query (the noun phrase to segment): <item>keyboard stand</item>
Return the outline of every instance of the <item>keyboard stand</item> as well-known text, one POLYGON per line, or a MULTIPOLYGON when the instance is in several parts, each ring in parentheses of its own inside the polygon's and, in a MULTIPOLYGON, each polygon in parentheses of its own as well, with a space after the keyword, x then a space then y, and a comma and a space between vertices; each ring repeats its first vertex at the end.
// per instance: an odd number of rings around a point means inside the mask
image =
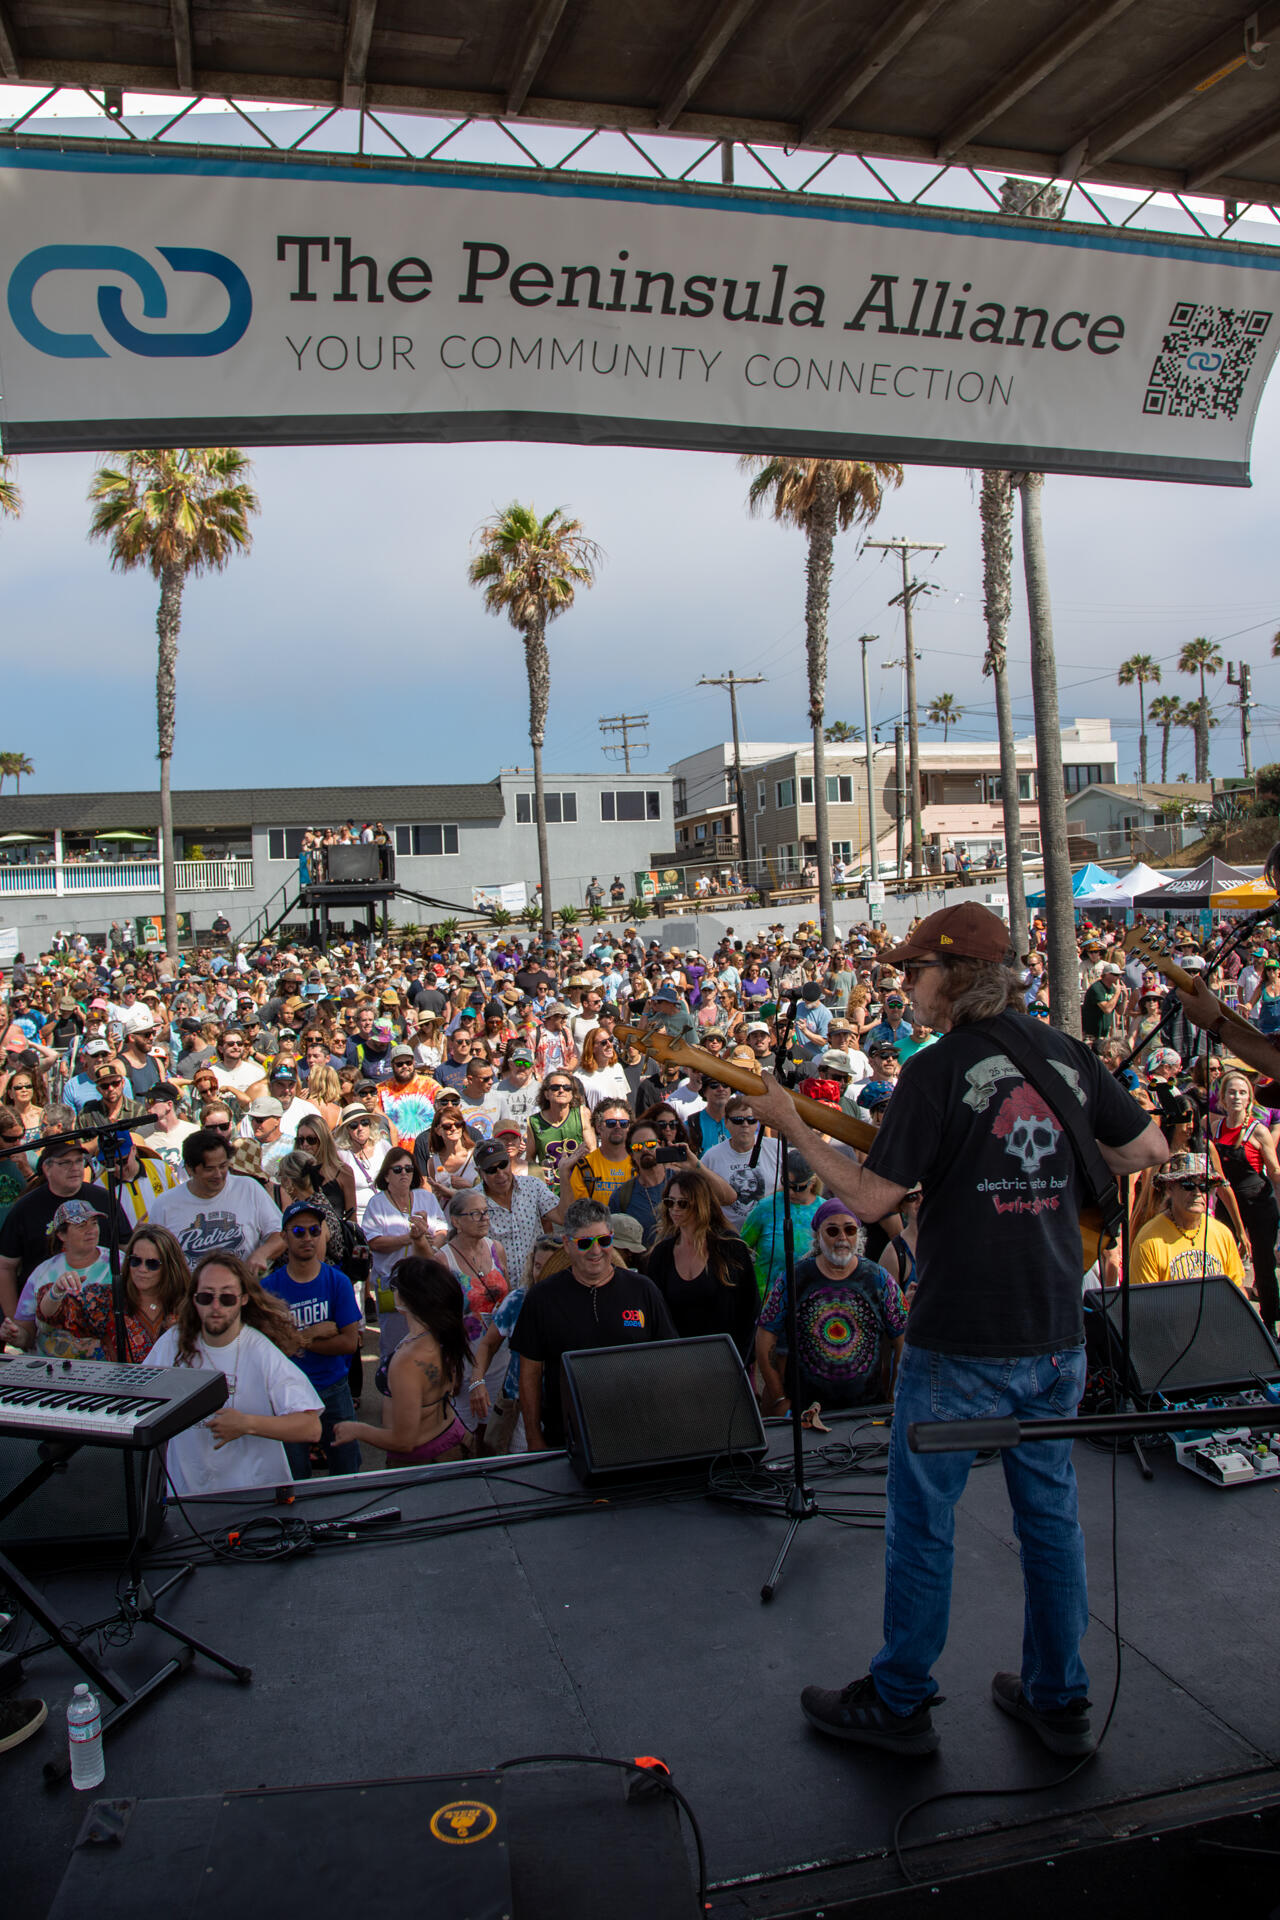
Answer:
MULTIPOLYGON (((155 1601, 195 1570, 189 1562, 152 1594, 139 1570, 140 1549, 135 1535, 128 1562, 129 1583, 115 1610, 103 1619, 73 1630, 52 1611, 43 1593, 0 1550, 0 1582, 9 1588, 26 1611, 45 1631, 49 1639, 24 1648, 20 1660, 59 1646, 77 1666, 103 1702, 113 1703, 102 1717, 103 1737, 143 1706, 165 1683, 189 1668, 198 1652, 245 1684, 252 1679, 252 1669, 236 1663, 155 1612, 155 1601), (85 1649, 85 1641, 103 1628, 117 1623, 150 1626, 180 1643, 180 1650, 136 1688, 85 1649)), ((51 1438, 39 1444, 40 1462, 0 1500, 0 1520, 7 1518, 68 1462, 84 1442, 51 1438)), ((44 1764, 44 1779, 51 1786, 70 1776, 69 1755, 44 1764)))

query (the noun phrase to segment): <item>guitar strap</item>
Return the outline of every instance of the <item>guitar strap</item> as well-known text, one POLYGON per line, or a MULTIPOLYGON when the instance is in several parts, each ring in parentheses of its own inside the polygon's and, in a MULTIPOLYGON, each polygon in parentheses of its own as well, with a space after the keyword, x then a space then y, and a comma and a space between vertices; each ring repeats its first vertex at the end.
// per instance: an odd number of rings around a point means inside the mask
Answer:
POLYGON ((1006 1012, 979 1023, 1001 1047, 1061 1124, 1074 1152, 1084 1180, 1088 1198, 1100 1214, 1106 1236, 1118 1240, 1124 1219, 1124 1209, 1117 1182, 1103 1159, 1082 1108, 1051 1061, 1036 1051, 1017 1016, 1006 1012))

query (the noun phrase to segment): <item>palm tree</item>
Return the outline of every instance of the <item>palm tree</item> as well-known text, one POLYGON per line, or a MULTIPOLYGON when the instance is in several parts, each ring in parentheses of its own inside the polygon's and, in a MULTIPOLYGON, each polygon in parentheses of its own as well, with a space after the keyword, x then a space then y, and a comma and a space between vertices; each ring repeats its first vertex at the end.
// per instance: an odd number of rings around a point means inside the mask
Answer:
POLYGON ((11 775, 15 781, 15 792, 20 792, 20 781, 23 776, 33 777, 35 771, 33 763, 25 754, 18 752, 0 753, 0 776, 11 775))
POLYGON ((1019 781, 1007 665, 1006 637, 1012 602, 1013 479, 1005 470, 985 470, 981 476, 980 509, 984 571, 984 613, 987 630, 987 649, 982 671, 993 678, 1000 752, 1002 802, 1011 947, 1017 957, 1029 951, 1029 922, 1022 851, 1019 781))
POLYGON ((1144 653, 1136 653, 1120 664, 1117 676, 1118 683, 1121 687, 1138 684, 1140 715, 1139 756, 1139 785, 1145 785, 1147 781, 1147 746, 1145 700, 1145 687, 1146 683, 1159 684, 1162 678, 1161 669, 1152 656, 1144 653))
POLYGON ((810 722, 813 740, 813 777, 820 916, 824 936, 830 941, 835 925, 825 764, 824 716, 828 645, 828 609, 835 534, 858 522, 869 524, 878 515, 886 489, 901 485, 904 469, 896 462, 815 459, 745 455, 738 464, 753 477, 748 494, 748 511, 755 517, 769 510, 775 520, 799 528, 807 538, 806 641, 810 722))
POLYGON ((825 741, 831 744, 845 744, 862 741, 862 729, 841 719, 828 724, 825 728, 825 741))
POLYGON ((0 515, 16 518, 22 513, 22 496, 13 474, 12 459, 0 453, 0 515))
POLYGON ((950 724, 958 724, 964 718, 964 710, 958 706, 954 695, 948 691, 932 698, 927 710, 927 717, 930 724, 943 726, 945 744, 949 736, 950 724))
POLYGON ((599 546, 587 537, 579 520, 569 518, 561 507, 542 518, 530 507, 514 501, 482 526, 477 535, 479 550, 467 569, 470 583, 484 588, 485 610, 498 616, 504 613, 523 639, 528 680, 543 937, 551 938, 554 923, 543 783, 542 757, 550 688, 550 668, 545 636, 548 622, 572 608, 577 588, 593 586, 602 556, 599 546))
POLYGON ((1161 783, 1168 783, 1168 760, 1171 730, 1175 726, 1181 724, 1183 704, 1177 695, 1163 695, 1153 700, 1149 713, 1151 720, 1161 729, 1161 783))
POLYGON ((1206 637, 1197 637, 1183 646, 1179 654, 1177 665, 1180 672, 1199 676, 1200 698, 1198 703, 1192 703, 1197 714, 1195 778, 1199 783, 1209 780, 1209 744, 1210 710, 1207 694, 1206 675, 1220 673, 1224 666, 1223 655, 1216 643, 1206 637))
POLYGON ((247 551, 253 542, 248 519, 260 510, 259 498, 248 483, 251 462, 238 449, 212 447, 188 449, 146 449, 128 453, 119 467, 99 467, 90 484, 89 499, 93 506, 89 538, 108 542, 113 570, 129 571, 144 566, 160 584, 156 689, 160 791, 162 878, 166 953, 174 959, 177 952, 176 873, 171 793, 171 764, 174 744, 177 655, 184 589, 188 578, 224 568, 234 554, 247 551))
POLYGON ((1193 732, 1194 758, 1194 772, 1191 777, 1198 782, 1208 779, 1208 749, 1206 745, 1203 751, 1203 763, 1205 771, 1201 774, 1202 756, 1201 741, 1203 737, 1207 741, 1209 731, 1218 727, 1220 723, 1212 711, 1207 701, 1195 700, 1184 703, 1181 707, 1175 723, 1193 732))

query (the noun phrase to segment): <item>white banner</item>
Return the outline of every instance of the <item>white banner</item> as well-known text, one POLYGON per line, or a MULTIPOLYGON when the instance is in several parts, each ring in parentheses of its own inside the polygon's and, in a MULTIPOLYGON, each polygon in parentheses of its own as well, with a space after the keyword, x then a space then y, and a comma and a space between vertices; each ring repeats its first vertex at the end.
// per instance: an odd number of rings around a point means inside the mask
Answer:
POLYGON ((522 912, 528 904, 526 882, 504 883, 506 884, 472 887, 472 906, 478 910, 500 907, 510 912, 522 912))
POLYGON ((510 438, 865 457, 1247 484, 1250 432, 1280 330, 1273 319, 1280 251, 1005 218, 834 202, 795 203, 708 190, 339 166, 17 151, 0 154, 0 419, 9 452, 193 444, 510 438))

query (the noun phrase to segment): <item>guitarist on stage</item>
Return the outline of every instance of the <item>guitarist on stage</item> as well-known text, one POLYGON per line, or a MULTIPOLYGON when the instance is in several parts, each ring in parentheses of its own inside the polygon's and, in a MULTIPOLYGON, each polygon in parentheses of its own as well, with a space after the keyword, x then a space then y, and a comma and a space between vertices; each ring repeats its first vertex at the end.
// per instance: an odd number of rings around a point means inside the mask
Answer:
MULTIPOLYGON (((1023 1421, 1074 1415, 1085 1380, 1079 1213, 1087 1189, 1070 1136, 1050 1108, 1075 1099, 1111 1173, 1124 1176, 1164 1162, 1168 1149, 1160 1129, 1081 1043, 1023 1015, 1023 976, 1012 968, 1005 923, 984 907, 965 903, 930 915, 884 961, 902 967, 915 1014, 942 1036, 907 1061, 865 1165, 860 1168, 810 1130, 774 1080, 753 1097, 753 1111, 802 1153, 827 1190, 869 1224, 896 1210, 912 1187, 921 1186, 915 1295, 897 1382, 887 1491, 885 1641, 865 1676, 840 1689, 805 1688, 800 1703, 812 1725, 843 1740, 910 1756, 935 1751, 933 1668, 946 1642, 953 1560, 953 1514, 973 1461, 972 1453, 914 1454, 906 1444, 909 1423, 1007 1415, 1023 1421), (1007 1046, 1044 1078, 1047 1102, 1002 1048, 1007 1046)), ((992 1698, 1057 1754, 1084 1755, 1094 1750, 1080 1642, 1088 1624, 1085 1560, 1070 1442, 1035 1443, 1001 1454, 1022 1551, 1027 1604, 1021 1672, 995 1675, 992 1698)))

